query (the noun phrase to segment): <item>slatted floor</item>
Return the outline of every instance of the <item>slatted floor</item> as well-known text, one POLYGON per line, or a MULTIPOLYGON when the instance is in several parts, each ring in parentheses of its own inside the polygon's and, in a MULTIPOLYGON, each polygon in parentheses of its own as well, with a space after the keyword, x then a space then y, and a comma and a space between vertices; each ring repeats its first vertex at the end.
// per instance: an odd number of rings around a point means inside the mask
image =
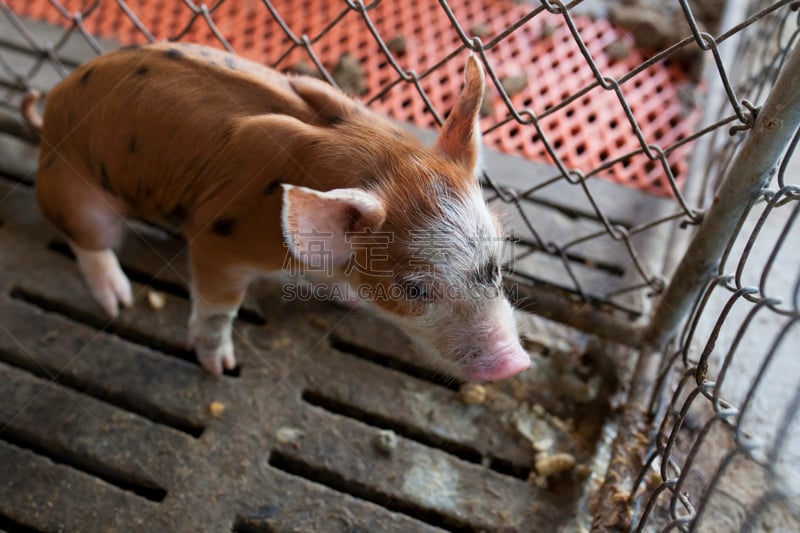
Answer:
POLYGON ((460 400, 455 381, 428 372, 416 361, 410 342, 392 328, 362 311, 354 312, 323 302, 280 302, 280 283, 264 283, 252 292, 236 325, 237 371, 217 379, 205 374, 184 347, 189 304, 184 287, 185 263, 179 240, 154 236, 129 239, 120 257, 133 281, 137 304, 109 322, 91 299, 66 248, 53 228, 38 215, 31 187, 0 178, 0 330, 0 527, 25 531, 419 531, 535 531, 534 524, 573 524, 590 480, 573 471, 553 481, 546 490, 526 481, 534 463, 533 445, 518 432, 519 420, 547 426, 557 436, 554 449, 571 453, 589 467, 602 420, 597 405, 583 406, 572 430, 529 408, 539 393, 518 388, 514 398, 509 383, 491 391, 494 400, 483 406, 467 406, 460 400), (395 431, 397 446, 388 454, 374 444, 383 428, 395 431), (154 311, 145 300, 148 285, 166 293, 166 306, 154 311), (214 413, 215 402, 225 407, 214 413))
MULTIPOLYGON (((94 304, 60 235, 38 214, 32 186, 37 149, 0 134, 0 531, 240 531, 577 531, 590 516, 589 499, 605 469, 604 452, 613 431, 609 405, 618 367, 601 351, 558 358, 535 355, 536 371, 489 389, 488 403, 470 407, 460 400, 457 380, 427 370, 415 356, 413 344, 395 329, 364 311, 345 310, 327 302, 282 302, 280 278, 252 289, 236 324, 237 371, 216 379, 204 373, 185 346, 188 310, 186 261, 181 240, 140 226, 121 252, 122 264, 134 283, 137 304, 110 322, 94 304), (553 442, 548 453, 572 453, 579 465, 541 487, 527 479, 536 474, 533 442, 545 436, 553 442), (152 310, 145 296, 150 287, 167 295, 164 309, 152 310), (387 452, 376 444, 388 429, 396 435, 396 446, 387 452), (570 394, 569 386, 587 389, 570 394)), ((546 234, 559 241, 599 227, 584 196, 551 186, 527 212, 547 226, 546 234)), ((604 248, 592 243, 575 262, 575 273, 591 290, 610 290, 629 278, 631 269, 613 268, 623 244, 615 241, 604 248)), ((609 217, 633 227, 658 201, 612 184, 591 182, 594 192, 611 198, 609 217)), ((23 69, 37 61, 10 32, 0 32, 3 59, 23 69)), ((521 170, 522 161, 496 161, 509 186, 524 188, 513 180, 553 174, 521 170)), ((560 268, 549 255, 539 254, 525 259, 536 272, 557 273, 560 268)), ((93 53, 76 39, 63 52, 75 56, 74 64, 93 53)), ((45 68, 35 80, 45 90, 61 77, 45 68)), ((564 353, 556 339, 543 338, 543 353, 564 353)), ((33 25, 37 35, 46 36, 51 29, 33 25)))

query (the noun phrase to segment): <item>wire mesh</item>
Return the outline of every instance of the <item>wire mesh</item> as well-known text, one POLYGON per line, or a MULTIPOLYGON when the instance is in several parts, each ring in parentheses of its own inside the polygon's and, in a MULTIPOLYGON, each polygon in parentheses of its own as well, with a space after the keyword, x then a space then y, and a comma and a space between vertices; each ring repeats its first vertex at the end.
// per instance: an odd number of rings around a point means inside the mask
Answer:
MULTIPOLYGON (((720 27, 721 2, 680 0, 675 2, 449 1, 239 2, 220 0, 211 3, 83 0, 39 2, 0 0, 4 29, 0 59, 0 106, 16 114, 21 93, 31 88, 47 89, 88 56, 125 44, 166 39, 210 42, 288 71, 302 70, 361 95, 371 107, 426 127, 440 126, 458 90, 466 52, 477 53, 486 68, 491 94, 482 126, 489 145, 547 163, 539 175, 525 174, 512 182, 489 166, 483 180, 490 203, 507 207, 513 222, 514 257, 508 266, 516 281, 559 288, 567 317, 598 310, 631 325, 613 336, 623 338, 647 319, 651 299, 664 291, 667 281, 659 261, 652 261, 653 248, 680 256, 682 248, 670 252, 663 230, 697 225, 753 120, 786 53, 797 42, 797 1, 752 2, 744 15, 720 27), (661 208, 633 217, 620 216, 620 194, 598 193, 596 182, 608 178, 662 197, 661 208), (346 87, 336 70, 345 51, 356 57, 361 85, 346 87), (557 231, 540 212, 555 206, 574 220, 567 231, 557 231), (714 114, 701 114, 706 87, 719 86, 719 107, 714 114), (690 173, 687 159, 696 145, 703 145, 706 165, 690 173), (62 27, 45 38, 30 29, 30 17, 62 27), (536 56, 522 91, 508 86, 520 64, 527 69, 536 56), (656 34, 662 39, 645 47, 640 39, 656 34), (723 60, 725 47, 734 47, 733 60, 723 60), (713 83, 697 74, 703 64, 713 83), (673 30, 659 33, 659 22, 673 30), (420 20, 403 17, 412 10, 420 20)), ((717 273, 698 297, 682 333, 663 362, 653 400, 656 428, 646 465, 630 490, 628 523, 640 529, 710 529, 710 517, 731 516, 732 529, 759 530, 797 517, 796 459, 791 444, 797 437, 798 378, 791 351, 796 344, 800 282, 791 254, 800 190, 793 182, 791 156, 776 171, 771 187, 755 198, 717 273)), ((0 129, 21 134, 25 130, 3 115, 0 129)), ((591 319, 585 327, 603 337, 611 334, 591 319)))
MULTIPOLYGON (((797 448, 800 431, 797 411, 800 400, 800 369, 796 358, 800 332, 800 262, 797 249, 800 160, 795 150, 800 138, 798 129, 772 173, 770 185, 754 193, 726 247, 718 268, 695 299, 689 318, 665 355, 652 400, 655 423, 649 454, 636 480, 629 489, 631 522, 635 530, 727 531, 794 531, 800 527, 800 490, 797 448)), ((800 20, 796 11, 775 13, 743 33, 736 49, 737 64, 728 71, 735 93, 748 96, 749 107, 756 109, 769 93, 772 84, 800 36, 800 20)), ((718 142, 710 144, 701 196, 710 199, 741 146, 741 136, 721 136, 718 142)))

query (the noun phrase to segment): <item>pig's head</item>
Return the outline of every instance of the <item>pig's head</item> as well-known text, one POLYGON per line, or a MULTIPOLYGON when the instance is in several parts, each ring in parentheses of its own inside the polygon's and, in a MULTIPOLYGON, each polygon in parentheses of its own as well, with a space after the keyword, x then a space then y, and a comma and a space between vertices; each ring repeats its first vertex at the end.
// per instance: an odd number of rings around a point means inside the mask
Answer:
POLYGON ((503 240, 499 225, 484 201, 476 175, 479 156, 480 134, 478 127, 479 110, 484 90, 484 76, 479 62, 472 56, 466 66, 465 85, 433 148, 426 148, 394 138, 381 140, 376 132, 369 151, 385 161, 376 177, 365 186, 321 191, 291 185, 284 186, 283 229, 288 247, 299 260, 312 256, 315 248, 327 250, 330 260, 345 276, 361 297, 367 299, 387 313, 418 342, 458 369, 468 379, 484 381, 508 378, 529 367, 529 355, 521 348, 510 304, 502 291, 501 270, 503 240))

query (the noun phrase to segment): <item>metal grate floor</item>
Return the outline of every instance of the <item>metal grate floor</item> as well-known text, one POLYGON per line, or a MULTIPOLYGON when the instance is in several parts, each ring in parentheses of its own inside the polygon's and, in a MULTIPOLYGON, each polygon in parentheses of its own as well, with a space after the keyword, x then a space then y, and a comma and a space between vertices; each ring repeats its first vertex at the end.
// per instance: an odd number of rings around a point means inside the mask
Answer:
MULTIPOLYGON (((327 302, 281 302, 281 278, 252 289, 236 324, 238 371, 216 379, 204 373, 185 346, 189 302, 185 288, 188 277, 182 241, 141 225, 119 254, 137 295, 136 305, 110 322, 94 304, 61 237, 38 213, 31 184, 37 150, 4 135, 0 138, 0 375, 0 530, 45 532, 56 531, 534 531, 543 528, 577 532, 588 517, 590 496, 605 472, 604 451, 613 432, 610 403, 616 377, 607 353, 570 353, 557 338, 539 337, 537 369, 509 382, 487 387, 487 403, 467 406, 460 397, 458 380, 428 371, 416 358, 412 343, 391 326, 362 311, 345 310, 327 302), (572 454, 577 465, 542 483, 536 468, 537 448, 545 455, 572 454), (150 288, 165 294, 165 307, 155 311, 146 300, 150 288)), ((25 63, 30 59, 10 46, 4 56, 25 63)), ((46 89, 59 78, 47 71, 40 82, 46 89)))
POLYGON ((50 225, 39 217, 31 186, 0 179, 0 372, 0 462, 4 470, 0 487, 0 528, 28 531, 435 531, 528 531, 536 524, 573 524, 590 486, 592 458, 606 413, 605 402, 582 404, 577 411, 550 408, 575 418, 567 422, 531 405, 548 402, 545 387, 534 391, 520 380, 489 389, 489 403, 472 407, 461 402, 456 381, 427 371, 416 362, 410 342, 391 327, 368 315, 317 302, 280 302, 280 283, 265 283, 252 292, 235 329, 240 368, 217 380, 203 372, 183 346, 189 304, 182 281, 186 276, 180 240, 130 238, 120 257, 135 286, 136 305, 109 322, 91 299, 66 248, 50 225), (551 436, 553 450, 570 453, 583 465, 551 480, 547 489, 526 481, 535 462, 530 430, 551 436), (148 285, 166 294, 166 305, 158 311, 147 304, 148 285), (395 448, 376 445, 383 429, 396 434, 395 448))

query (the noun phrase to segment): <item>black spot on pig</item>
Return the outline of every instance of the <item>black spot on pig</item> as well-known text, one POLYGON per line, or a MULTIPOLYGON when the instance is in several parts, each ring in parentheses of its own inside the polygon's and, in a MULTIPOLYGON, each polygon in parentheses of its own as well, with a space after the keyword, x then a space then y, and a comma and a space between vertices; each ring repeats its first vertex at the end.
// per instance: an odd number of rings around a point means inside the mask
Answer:
POLYGON ((263 195, 266 196, 272 195, 281 185, 281 179, 276 179, 267 184, 263 191, 263 195))
POLYGON ((230 217, 224 217, 214 221, 211 228, 212 232, 218 235, 223 236, 228 236, 232 235, 235 229, 236 223, 235 219, 230 217))
POLYGON ((182 226, 186 221, 188 214, 188 212, 185 206, 179 203, 167 214, 165 218, 167 222, 173 225, 178 226, 182 226))
POLYGON ((129 203, 134 206, 137 202, 137 196, 130 193, 130 192, 122 190, 121 194, 122 198, 123 198, 129 203))
POLYGON ((191 159, 187 165, 186 170, 186 172, 190 172, 194 171, 198 168, 199 164, 199 158, 200 157, 196 156, 191 159))
POLYGON ((110 193, 114 193, 110 182, 110 178, 105 165, 101 163, 99 168, 100 172, 100 184, 103 189, 110 193))
POLYGON ((137 148, 137 139, 135 135, 132 135, 129 140, 127 147, 128 154, 132 154, 136 152, 137 148))
POLYGON ((87 85, 90 78, 95 67, 91 67, 84 72, 80 79, 81 85, 85 87, 87 85))
POLYGON ((143 76, 148 73, 149 69, 145 66, 139 66, 133 73, 137 76, 143 76))
POLYGON ((326 120, 327 124, 331 126, 335 126, 340 124, 345 120, 339 115, 333 114, 325 117, 325 122, 326 120))
POLYGON ((182 52, 174 48, 168 48, 165 52, 166 57, 170 59, 175 60, 179 59, 183 56, 182 52))
POLYGON ((224 143, 231 139, 236 131, 237 127, 236 123, 231 122, 224 127, 223 134, 223 143, 224 143))

